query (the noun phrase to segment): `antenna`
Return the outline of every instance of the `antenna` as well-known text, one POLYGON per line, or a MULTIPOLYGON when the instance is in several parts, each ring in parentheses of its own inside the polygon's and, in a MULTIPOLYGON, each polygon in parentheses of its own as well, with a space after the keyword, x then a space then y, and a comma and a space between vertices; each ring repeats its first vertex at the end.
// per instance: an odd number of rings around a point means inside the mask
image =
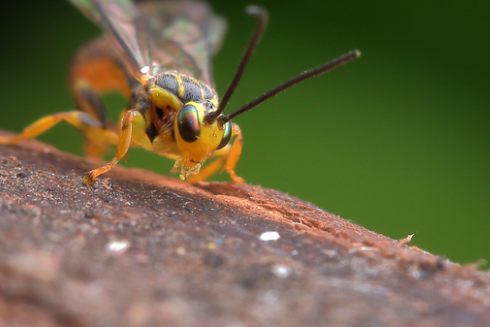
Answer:
POLYGON ((224 111, 240 80, 252 54, 266 27, 268 19, 268 14, 263 8, 256 6, 248 6, 246 9, 247 14, 257 17, 257 24, 253 35, 248 45, 233 79, 223 97, 217 110, 208 114, 206 117, 206 122, 211 123, 215 121, 224 111))
POLYGON ((361 54, 359 50, 354 50, 338 58, 303 73, 287 81, 268 91, 235 111, 229 115, 222 115, 219 120, 223 124, 229 121, 235 117, 249 110, 285 90, 308 79, 327 72, 352 60, 359 58, 361 54))

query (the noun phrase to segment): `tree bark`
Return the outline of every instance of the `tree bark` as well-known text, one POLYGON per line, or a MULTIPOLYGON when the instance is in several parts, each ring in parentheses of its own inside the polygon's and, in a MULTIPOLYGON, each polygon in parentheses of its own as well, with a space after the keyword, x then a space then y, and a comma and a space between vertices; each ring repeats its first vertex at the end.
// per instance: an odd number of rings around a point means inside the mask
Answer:
POLYGON ((101 161, 78 158, 36 141, 26 141, 17 145, 0 147, 0 326, 320 326, 490 326, 490 275, 468 266, 462 266, 408 245, 409 239, 398 241, 368 230, 308 203, 277 191, 250 185, 209 182, 192 185, 147 171, 117 167, 89 187, 81 183, 84 172, 102 165, 101 161))

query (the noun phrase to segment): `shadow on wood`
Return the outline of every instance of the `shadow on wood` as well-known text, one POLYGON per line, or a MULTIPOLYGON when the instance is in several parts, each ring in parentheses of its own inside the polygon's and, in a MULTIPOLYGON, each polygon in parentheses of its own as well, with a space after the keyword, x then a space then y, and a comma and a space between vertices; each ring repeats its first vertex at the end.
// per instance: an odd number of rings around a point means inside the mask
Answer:
POLYGON ((72 156, 35 141, 27 141, 15 146, 0 146, 0 325, 5 326, 412 326, 487 326, 490 322, 490 276, 471 267, 460 266, 406 244, 408 240, 397 241, 368 230, 291 196, 256 186, 225 183, 201 183, 193 185, 145 171, 118 167, 98 180, 94 187, 82 185, 82 174, 102 163, 72 156))

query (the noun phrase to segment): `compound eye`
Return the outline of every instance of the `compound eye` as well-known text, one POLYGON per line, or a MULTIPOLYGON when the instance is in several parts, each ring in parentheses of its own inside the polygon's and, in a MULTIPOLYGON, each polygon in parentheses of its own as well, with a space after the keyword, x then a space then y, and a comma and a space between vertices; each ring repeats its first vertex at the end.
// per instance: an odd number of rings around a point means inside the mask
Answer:
POLYGON ((182 107, 178 114, 178 128, 180 135, 182 139, 188 142, 193 142, 199 139, 201 128, 197 109, 192 105, 186 105, 182 107))
POLYGON ((224 148, 229 142, 231 138, 232 134, 232 130, 230 122, 226 122, 224 126, 224 133, 221 141, 217 148, 217 150, 224 148))

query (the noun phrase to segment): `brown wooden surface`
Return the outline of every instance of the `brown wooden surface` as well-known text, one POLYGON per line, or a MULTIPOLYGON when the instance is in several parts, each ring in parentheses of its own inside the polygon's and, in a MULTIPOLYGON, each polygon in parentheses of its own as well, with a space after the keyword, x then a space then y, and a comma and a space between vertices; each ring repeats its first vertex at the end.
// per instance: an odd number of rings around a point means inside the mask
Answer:
POLYGON ((101 164, 69 155, 39 142, 27 141, 15 146, 0 146, 0 326, 282 326, 490 326, 490 275, 470 267, 464 267, 361 227, 291 196, 257 186, 226 183, 203 183, 192 185, 147 171, 118 167, 98 181, 94 187, 86 187, 81 180, 83 173, 101 164), (262 241, 258 236, 269 231, 276 231, 281 237, 275 241, 262 241))

